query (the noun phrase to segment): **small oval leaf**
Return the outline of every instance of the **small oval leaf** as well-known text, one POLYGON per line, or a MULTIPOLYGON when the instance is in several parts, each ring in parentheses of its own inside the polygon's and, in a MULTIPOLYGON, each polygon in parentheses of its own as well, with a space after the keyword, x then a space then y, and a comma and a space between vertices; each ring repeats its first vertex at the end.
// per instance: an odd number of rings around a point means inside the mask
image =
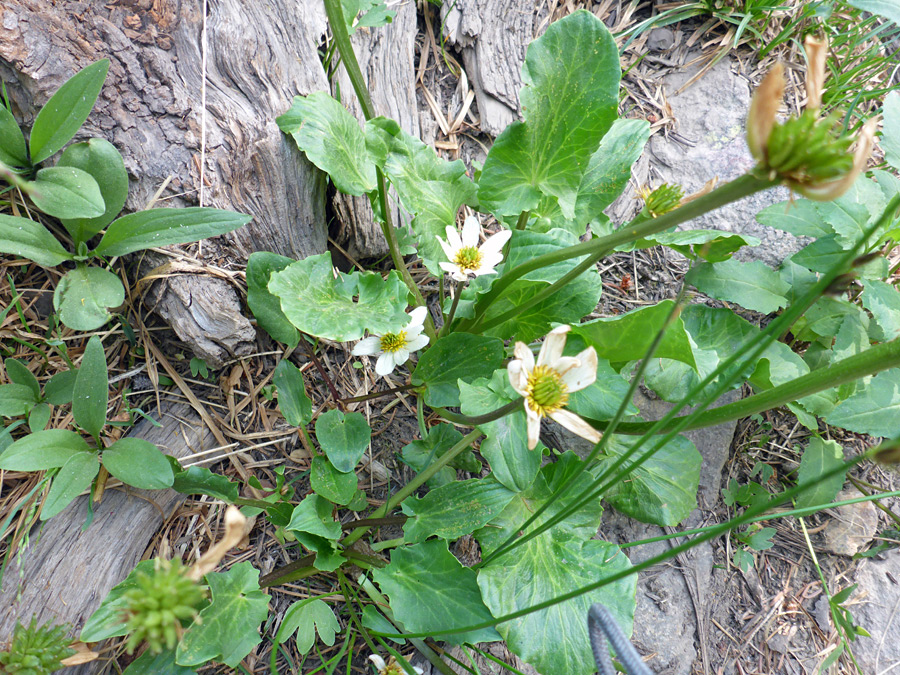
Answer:
POLYGON ((92 436, 97 436, 105 425, 108 402, 108 375, 105 354, 99 337, 94 336, 88 341, 76 379, 72 407, 72 413, 76 423, 92 436))
POLYGON ((63 429, 53 429, 30 434, 12 443, 0 456, 0 469, 14 471, 37 471, 61 467, 72 455, 91 450, 83 438, 76 432, 63 429))
POLYGON ((127 484, 142 489, 162 489, 172 486, 174 478, 172 468, 165 456, 156 445, 142 439, 126 437, 115 442, 103 451, 101 461, 110 474, 127 484))
POLYGON ((85 142, 70 145, 62 154, 57 165, 77 168, 91 175, 98 184, 105 206, 103 214, 94 218, 62 219, 63 224, 72 236, 76 243, 85 242, 107 225, 121 212, 127 198, 129 185, 127 172, 121 154, 111 143, 101 138, 93 138, 85 142))
POLYGON ((47 496, 44 502, 40 518, 42 521, 47 520, 60 512, 82 492, 88 488, 99 471, 99 462, 95 453, 91 452, 80 452, 71 456, 61 468, 54 478, 47 496))
POLYGON ((104 199, 97 181, 88 173, 74 167, 55 166, 39 170, 31 184, 30 196, 35 205, 46 214, 60 218, 90 218, 101 216, 105 210, 104 199))

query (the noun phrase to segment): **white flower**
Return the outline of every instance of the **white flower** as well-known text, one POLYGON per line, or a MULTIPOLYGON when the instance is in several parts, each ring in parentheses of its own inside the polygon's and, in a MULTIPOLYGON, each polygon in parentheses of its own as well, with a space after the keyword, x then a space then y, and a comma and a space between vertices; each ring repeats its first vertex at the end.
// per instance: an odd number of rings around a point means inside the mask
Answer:
POLYGON ((469 275, 476 276, 495 273, 494 267, 503 260, 501 250, 511 236, 511 230, 502 230, 488 238, 479 248, 478 244, 481 228, 477 219, 470 216, 464 222, 461 238, 455 227, 446 227, 447 241, 436 235, 436 237, 450 262, 439 262, 440 267, 458 281, 466 281, 469 275))
POLYGON ((381 376, 385 376, 391 373, 396 367, 405 363, 409 358, 410 353, 419 350, 429 343, 429 337, 422 333, 428 309, 423 306, 414 308, 410 315, 410 321, 402 330, 369 337, 362 340, 355 345, 351 352, 354 356, 378 356, 375 368, 376 373, 381 376))
MULTIPOLYGON (((372 654, 368 658, 378 670, 379 675, 413 675, 404 669, 397 663, 395 658, 392 655, 387 665, 382 658, 376 654, 372 654)), ((424 671, 418 667, 413 667, 415 675, 422 675, 424 671)))
POLYGON ((595 381, 598 364, 598 358, 594 347, 589 347, 574 357, 562 356, 570 326, 562 325, 552 330, 547 336, 540 350, 536 364, 533 354, 526 344, 517 341, 514 350, 515 359, 508 364, 508 373, 511 384, 515 391, 524 397, 527 425, 528 449, 534 449, 538 442, 541 418, 547 416, 576 434, 594 443, 600 440, 601 434, 576 414, 564 409, 570 393, 583 389, 595 381))

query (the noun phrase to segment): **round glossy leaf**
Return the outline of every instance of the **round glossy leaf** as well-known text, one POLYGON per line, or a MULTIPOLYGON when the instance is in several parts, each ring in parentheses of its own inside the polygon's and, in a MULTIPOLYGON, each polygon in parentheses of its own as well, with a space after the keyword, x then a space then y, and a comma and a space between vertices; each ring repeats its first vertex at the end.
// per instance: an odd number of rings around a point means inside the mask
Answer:
POLYGON ((118 307, 124 302, 125 296, 124 288, 116 275, 104 269, 80 265, 67 273, 60 281, 54 293, 54 307, 59 313, 61 321, 68 327, 80 331, 88 331, 95 330, 105 324, 110 317, 108 309, 118 307))
POLYGON ((101 216, 105 210, 104 199, 96 180, 86 172, 73 167, 56 166, 38 170, 28 194, 36 206, 46 214, 60 218, 90 218, 101 216))
POLYGON ((136 438, 121 438, 103 451, 101 461, 110 474, 127 484, 142 489, 161 489, 172 486, 174 478, 172 468, 165 456, 157 446, 145 440, 136 438))
POLYGON ((104 213, 95 218, 62 219, 63 224, 72 236, 76 243, 86 241, 96 234, 116 217, 124 206, 128 193, 128 177, 121 154, 109 141, 99 138, 93 138, 85 142, 70 145, 61 155, 57 166, 67 166, 77 168, 91 175, 98 184, 105 206, 104 213))
POLYGON ((334 467, 339 471, 345 473, 352 471, 363 455, 371 439, 371 430, 364 417, 360 413, 352 412, 345 414, 337 409, 333 409, 321 415, 316 422, 315 429, 317 438, 321 447, 334 467))

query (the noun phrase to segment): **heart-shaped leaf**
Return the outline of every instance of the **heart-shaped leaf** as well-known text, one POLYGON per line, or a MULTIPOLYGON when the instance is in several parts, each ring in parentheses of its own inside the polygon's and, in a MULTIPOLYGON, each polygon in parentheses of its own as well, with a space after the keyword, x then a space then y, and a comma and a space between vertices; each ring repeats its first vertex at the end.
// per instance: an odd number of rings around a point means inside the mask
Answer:
POLYGON ((75 269, 68 272, 60 281, 54 293, 53 301, 63 323, 74 330, 87 331, 95 330, 106 323, 110 317, 108 309, 121 306, 125 299, 125 292, 121 282, 115 274, 103 269, 79 264, 75 269))
POLYGON ((319 416, 315 425, 316 437, 321 447, 337 470, 345 473, 353 470, 365 452, 371 438, 371 430, 362 414, 354 412, 344 413, 337 409, 333 409, 319 416))

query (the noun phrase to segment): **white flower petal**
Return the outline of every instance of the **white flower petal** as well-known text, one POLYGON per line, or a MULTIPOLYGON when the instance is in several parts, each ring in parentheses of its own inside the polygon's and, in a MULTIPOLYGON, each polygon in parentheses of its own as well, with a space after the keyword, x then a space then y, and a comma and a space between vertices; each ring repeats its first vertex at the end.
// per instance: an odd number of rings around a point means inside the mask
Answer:
POLYGON ((449 258, 452 260, 456 252, 460 250, 463 246, 462 240, 458 232, 455 228, 447 226, 446 231, 448 243, 454 254, 449 258))
POLYGON ((501 230, 491 236, 483 243, 479 249, 484 257, 491 257, 495 255, 499 255, 503 247, 510 238, 512 234, 511 230, 501 230))
POLYGON ((419 335, 412 339, 407 341, 406 345, 406 349, 410 352, 414 352, 419 350, 426 346, 430 340, 427 335, 419 335))
POLYGON ((452 275, 460 272, 460 268, 456 265, 452 263, 446 262, 439 262, 439 266, 446 272, 452 275))
POLYGON ((406 362, 409 358, 409 350, 405 348, 400 348, 394 352, 394 360, 397 366, 407 363, 406 362))
POLYGON ((540 425, 541 423, 540 416, 529 408, 526 401, 525 407, 527 422, 527 429, 528 449, 533 450, 536 446, 538 442, 540 434, 540 425))
MULTIPOLYGON (((560 356, 554 363, 552 367, 558 373, 563 376, 571 370, 581 364, 578 358, 574 357, 560 356)), ((563 379, 565 381, 564 376, 563 379)))
POLYGON ((562 379, 570 392, 578 391, 585 388, 593 383, 596 379, 598 363, 598 358, 595 350, 592 346, 579 353, 575 358, 579 363, 576 367, 572 368, 563 374, 562 379))
POLYGON ((465 219, 462 231, 462 241, 463 247, 477 247, 479 242, 479 236, 481 231, 481 227, 477 219, 474 216, 470 216, 465 219))
POLYGON ((481 265, 478 269, 469 271, 474 276, 479 276, 489 274, 495 274, 497 273, 493 266, 489 266, 481 265))
POLYGON ((540 365, 552 366, 561 356, 565 346, 566 340, 566 333, 571 329, 567 324, 554 329, 547 335, 538 355, 537 364, 540 365))
POLYGON ((416 327, 422 327, 428 314, 428 309, 424 306, 419 306, 410 311, 410 323, 404 328, 408 332, 416 327))
POLYGON ((517 359, 509 362, 507 367, 510 383, 514 390, 520 395, 525 396, 527 393, 526 389, 527 381, 527 374, 524 370, 522 361, 517 359))
POLYGON ((549 414, 552 419, 570 431, 583 438, 593 443, 598 443, 602 435, 580 417, 574 413, 565 409, 561 409, 549 414))
POLYGON ((381 376, 385 376, 391 373, 396 366, 393 353, 385 352, 380 355, 376 363, 375 370, 376 373, 381 376))
POLYGON ((360 356, 374 355, 381 352, 381 344, 380 337, 376 336, 370 336, 360 341, 351 349, 351 355, 360 356))
POLYGON ((375 668, 381 671, 386 668, 386 664, 384 660, 380 656, 376 654, 369 655, 369 660, 374 664, 375 668))
POLYGON ((448 260, 452 261, 455 257, 456 253, 449 244, 440 237, 436 235, 436 238, 441 246, 448 260))
POLYGON ((530 374, 534 370, 535 364, 534 356, 529 347, 525 343, 517 342, 514 348, 514 356, 522 362, 526 374, 530 374))

